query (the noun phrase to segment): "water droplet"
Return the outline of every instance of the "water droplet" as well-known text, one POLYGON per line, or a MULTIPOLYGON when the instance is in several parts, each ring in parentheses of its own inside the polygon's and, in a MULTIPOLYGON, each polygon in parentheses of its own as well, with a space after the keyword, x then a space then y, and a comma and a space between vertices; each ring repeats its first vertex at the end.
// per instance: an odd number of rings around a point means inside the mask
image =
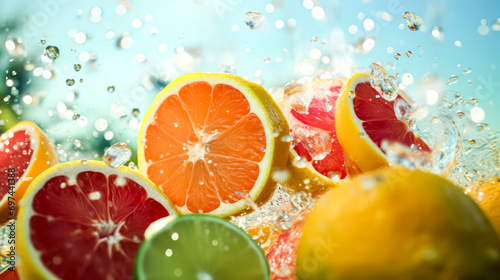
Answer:
POLYGON ((292 163, 295 167, 299 168, 303 168, 307 167, 307 162, 306 158, 298 156, 294 158, 292 163))
POLYGON ((473 105, 477 105, 478 104, 478 100, 474 98, 470 98, 469 103, 469 104, 473 105))
POLYGON ((59 57, 60 53, 58 47, 51 45, 50 45, 46 47, 44 51, 44 55, 48 58, 53 61, 59 57))
POLYGON ((289 170, 287 169, 275 169, 272 173, 272 177, 273 181, 278 182, 282 182, 287 180, 290 176, 291 175, 289 170))
POLYGON ((355 92, 354 91, 350 91, 349 90, 348 95, 350 98, 354 98, 355 96, 355 92))
POLYGON ((69 86, 73 86, 75 84, 75 80, 71 78, 69 78, 66 80, 66 84, 69 86))
POLYGON ((478 144, 477 143, 476 140, 472 139, 470 139, 469 142, 469 144, 474 145, 478 144))
POLYGON ((271 58, 269 57, 265 57, 264 60, 265 63, 267 64, 271 62, 271 58))
POLYGON ((437 27, 433 27, 432 31, 431 32, 432 36, 437 39, 439 40, 443 40, 444 38, 444 33, 441 28, 437 27))
POLYGON ((75 113, 72 118, 74 120, 76 120, 80 118, 81 117, 80 114, 75 113))
POLYGON ((278 137, 279 136, 279 132, 277 128, 273 128, 272 136, 274 137, 278 137))
POLYGON ((107 90, 109 93, 113 93, 115 91, 115 87, 113 85, 109 85, 107 88, 107 90))
POLYGON ((286 136, 282 136, 281 139, 282 142, 289 142, 293 141, 293 137, 290 135, 284 135, 286 136))
POLYGON ((167 257, 171 257, 173 254, 172 248, 171 250, 170 248, 166 250, 165 253, 165 254, 167 257))
POLYGON ((462 73, 462 75, 468 74, 472 72, 472 69, 470 68, 466 68, 462 73))
POLYGON ((454 84, 458 82, 459 78, 457 75, 451 75, 448 81, 447 80, 447 85, 449 85, 454 84))
POLYGON ((312 43, 313 41, 313 43, 318 41, 318 37, 314 36, 313 36, 311 40, 312 43))
POLYGON ((103 161, 109 166, 115 168, 116 168, 126 163, 130 158, 132 154, 131 150, 126 143, 120 142, 113 145, 108 149, 106 151, 103 157, 103 161))
POLYGON ((394 56, 395 59, 398 60, 401 58, 401 54, 400 53, 396 53, 394 56))
POLYGON ((39 41, 39 44, 42 45, 46 44, 46 40, 43 38, 42 37, 39 41))
POLYGON ((254 30, 255 29, 259 28, 265 20, 265 16, 263 16, 260 12, 254 11, 248 11, 244 16, 244 20, 246 24, 249 28, 254 30))
POLYGON ((423 23, 423 19, 419 16, 413 13, 409 12, 405 12, 402 16, 404 20, 405 20, 409 29, 413 31, 417 31, 423 23))
POLYGON ((461 118, 465 117, 465 113, 461 111, 457 111, 457 116, 461 118))
POLYGON ((482 201, 486 196, 483 192, 478 192, 477 199, 478 201, 482 201))
POLYGON ((134 107, 132 111, 132 115, 135 117, 136 117, 138 116, 140 112, 138 107, 134 107))
POLYGON ((101 197, 101 193, 98 191, 94 192, 88 194, 88 198, 91 200, 99 200, 101 197))
POLYGON ((82 67, 81 64, 77 64, 79 63, 73 65, 75 66, 73 67, 76 72, 79 72, 80 71, 82 67))
POLYGON ((361 132, 358 134, 358 138, 362 138, 366 135, 362 132, 361 132))
POLYGON ((328 100, 326 101, 325 102, 325 108, 327 112, 330 112, 331 111, 333 107, 332 103, 328 100))
POLYGON ((406 53, 407 57, 411 57, 412 56, 412 52, 408 50, 407 52, 406 50, 406 53))

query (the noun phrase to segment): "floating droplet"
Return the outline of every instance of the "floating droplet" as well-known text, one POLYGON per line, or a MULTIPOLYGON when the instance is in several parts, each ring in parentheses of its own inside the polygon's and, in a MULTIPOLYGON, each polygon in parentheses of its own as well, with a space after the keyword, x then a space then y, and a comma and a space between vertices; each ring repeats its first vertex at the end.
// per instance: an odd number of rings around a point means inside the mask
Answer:
POLYGON ((109 85, 107 88, 107 91, 111 93, 113 93, 115 91, 115 87, 113 85, 109 85))
POLYGON ((472 69, 470 68, 466 68, 462 73, 462 75, 468 74, 472 72, 472 69))
POLYGON ((458 82, 459 77, 455 75, 451 75, 448 81, 447 80, 447 85, 449 85, 454 84, 458 82))
POLYGON ((396 53, 394 56, 395 59, 398 60, 401 58, 401 54, 400 53, 396 53))
POLYGON ((125 143, 121 142, 120 142, 113 145, 108 149, 106 151, 103 157, 103 161, 109 166, 115 168, 121 166, 127 162, 130 158, 132 154, 131 149, 125 143))
POLYGON ((75 113, 72 118, 74 120, 76 120, 80 118, 81 117, 80 114, 75 113))
POLYGON ((470 98, 469 103, 469 104, 473 105, 477 105, 478 104, 478 100, 474 98, 470 98))
POLYGON ((66 80, 66 84, 69 86, 73 86, 75 84, 75 80, 71 78, 70 78, 66 80))
POLYGON ((406 53, 407 57, 411 57, 412 56, 412 52, 408 50, 407 52, 406 50, 406 53))
POLYGON ((431 33, 433 37, 439 40, 443 40, 444 38, 444 32, 441 30, 442 29, 436 26, 432 29, 431 33))
POLYGON ((477 199, 478 201, 482 201, 486 196, 483 192, 478 192, 477 199))
POLYGON ((355 92, 354 91, 350 91, 349 90, 348 95, 350 98, 354 98, 355 96, 355 92))
POLYGON ((79 72, 80 71, 82 67, 81 64, 74 64, 74 67, 73 67, 76 72, 79 72))
POLYGON ((298 156, 294 158, 292 163, 293 163, 294 166, 298 168, 303 168, 307 167, 307 162, 305 158, 303 157, 298 156))
POLYGON ((318 41, 318 37, 314 36, 313 36, 311 40, 312 43, 313 41, 313 43, 318 41))
POLYGON ((244 20, 247 26, 251 29, 255 29, 259 28, 262 23, 265 19, 265 15, 264 17, 260 12, 254 11, 248 11, 244 16, 244 20))
POLYGON ((478 144, 477 143, 476 140, 472 139, 470 139, 469 142, 469 144, 474 145, 478 144))
POLYGON ((273 181, 278 182, 282 182, 287 180, 290 176, 290 171, 286 169, 275 169, 272 173, 272 177, 273 181))
POLYGON ((136 117, 138 116, 140 112, 138 107, 134 107, 132 111, 132 115, 135 117, 136 117))
POLYGON ((465 117, 465 113, 461 111, 457 111, 457 116, 461 118, 465 117))
POLYGON ((59 57, 60 53, 58 47, 51 45, 50 45, 46 47, 44 51, 44 55, 48 58, 53 61, 59 57))
POLYGON ((383 67, 376 63, 372 63, 371 68, 372 70, 370 74, 370 84, 379 92, 381 97, 388 101, 393 101, 397 98, 398 94, 398 90, 399 84, 398 80, 392 76, 388 76, 386 71, 383 67))
POLYGON ((264 61, 266 64, 269 63, 270 63, 271 59, 270 57, 266 57, 265 56, 264 61))
POLYGON ((332 103, 328 100, 325 102, 325 108, 327 112, 330 112, 331 111, 333 107, 332 103))
POLYGON ((281 141, 284 142, 289 142, 293 141, 293 137, 290 135, 286 135, 282 137, 281 136, 281 141))
POLYGON ((362 132, 361 132, 358 134, 358 138, 362 138, 366 135, 362 132))
POLYGON ((413 31, 417 31, 423 23, 423 19, 419 16, 413 13, 409 12, 405 12, 402 16, 404 20, 405 20, 409 29, 413 31))
POLYGON ((39 44, 42 45, 46 44, 46 40, 43 38, 42 37, 39 41, 39 44))

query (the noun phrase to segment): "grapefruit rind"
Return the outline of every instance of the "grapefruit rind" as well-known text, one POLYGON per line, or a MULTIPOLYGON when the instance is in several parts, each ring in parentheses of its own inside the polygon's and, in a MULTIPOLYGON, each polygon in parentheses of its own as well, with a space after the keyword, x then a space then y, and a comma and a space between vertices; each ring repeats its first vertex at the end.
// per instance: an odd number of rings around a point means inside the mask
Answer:
MULTIPOLYGON (((47 136, 40 130, 36 124, 28 121, 22 121, 17 124, 6 132, 4 134, 25 130, 30 133, 30 138, 36 141, 31 141, 31 146, 30 147, 33 151, 30 162, 24 173, 15 184, 13 199, 17 202, 21 200, 32 180, 44 171, 58 162, 56 154, 47 136)), ((0 200, 0 225, 7 223, 10 217, 10 211, 8 207, 8 193, 0 200)))
MULTIPOLYGON (((145 161, 144 143, 146 131, 149 125, 153 122, 155 113, 164 101, 170 96, 178 93, 181 88, 186 85, 193 82, 204 81, 212 85, 219 84, 227 84, 239 90, 245 97, 249 103, 250 109, 250 113, 254 113, 262 122, 266 138, 266 151, 262 160, 258 163, 259 167, 259 175, 249 196, 257 205, 263 205, 272 195, 276 186, 276 182, 271 179, 273 170, 278 169, 285 168, 290 143, 281 141, 281 137, 289 134, 289 129, 288 124, 281 110, 264 88, 259 85, 232 74, 224 73, 192 73, 180 77, 173 81, 158 94, 144 116, 139 132, 138 143, 138 163, 139 169, 143 174, 147 174, 149 164, 145 161), (278 136, 273 136, 273 130, 279 132, 278 136)), ((249 208, 249 203, 242 199, 234 203, 228 204, 220 201, 220 206, 216 209, 206 214, 224 217, 239 214, 249 208)), ((182 207, 177 207, 182 214, 189 214, 193 213, 187 209, 187 204, 182 207)))
POLYGON ((337 133, 337 137, 346 154, 352 159, 362 172, 368 171, 390 165, 384 153, 369 137, 363 127, 362 122, 357 116, 354 110, 353 98, 349 97, 349 91, 355 91, 356 86, 361 83, 370 82, 370 76, 366 73, 356 73, 351 77, 343 87, 340 95, 337 100, 335 112, 335 128, 337 133))
POLYGON ((88 161, 84 164, 81 160, 58 164, 48 169, 38 176, 30 185, 26 192, 24 197, 20 203, 21 207, 18 217, 16 231, 16 236, 18 241, 17 252, 19 259, 17 266, 19 275, 21 279, 57 279, 59 278, 46 268, 39 260, 40 253, 36 251, 31 242, 29 222, 34 213, 31 207, 34 198, 38 191, 43 188, 46 182, 52 178, 58 176, 66 176, 74 179, 79 172, 92 171, 103 173, 107 177, 112 174, 121 174, 142 186, 147 193, 149 197, 157 201, 165 207, 172 216, 179 213, 176 208, 164 193, 152 182, 142 174, 130 168, 123 166, 114 169, 99 161, 88 161))

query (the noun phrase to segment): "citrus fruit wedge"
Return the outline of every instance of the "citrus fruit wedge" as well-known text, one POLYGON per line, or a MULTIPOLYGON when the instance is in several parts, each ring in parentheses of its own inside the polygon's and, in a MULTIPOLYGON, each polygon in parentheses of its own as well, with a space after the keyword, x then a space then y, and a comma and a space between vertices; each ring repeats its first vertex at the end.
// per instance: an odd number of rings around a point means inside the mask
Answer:
POLYGON ((398 119, 395 112, 395 103, 403 98, 399 96, 393 101, 388 101, 381 97, 377 90, 370 85, 370 76, 366 73, 356 73, 345 84, 337 101, 335 115, 335 127, 338 139, 347 157, 363 172, 389 165, 381 146, 383 141, 396 142, 420 151, 430 152, 431 150, 427 144, 410 130, 408 124, 398 119))
POLYGON ((262 250, 252 239, 248 234, 228 221, 211 215, 190 214, 164 218, 155 222, 147 229, 144 241, 140 248, 135 261, 135 275, 139 280, 170 279, 207 279, 230 280, 236 279, 245 280, 261 280, 269 279, 269 266, 262 250))
POLYGON ((303 233, 299 240, 297 251, 296 274, 298 279, 319 279, 323 280, 342 279, 497 279, 500 274, 500 244, 493 227, 478 205, 459 188, 440 176, 418 170, 411 170, 396 166, 365 173, 350 180, 345 180, 315 203, 305 223, 303 233))
POLYGON ((18 280, 19 278, 16 271, 11 269, 13 268, 10 266, 5 266, 0 272, 0 280, 18 280))
POLYGON ((16 217, 19 206, 19 201, 23 196, 27 187, 35 177, 51 166, 57 163, 57 158, 52 145, 44 133, 40 130, 36 124, 28 121, 24 121, 17 124, 1 136, 0 145, 0 224, 4 224, 10 219, 16 217))
POLYGON ((75 161, 59 164, 47 170, 33 181, 23 199, 16 230, 16 247, 19 260, 17 267, 21 279, 131 279, 134 259, 147 227, 155 220, 177 213, 175 208, 164 194, 149 180, 138 172, 126 167, 112 168, 102 162, 94 161, 75 161))
POLYGON ((337 138, 335 130, 335 103, 346 80, 344 77, 334 79, 318 79, 301 83, 292 83, 285 88, 282 108, 289 123, 291 135, 293 136, 293 144, 288 161, 288 167, 293 175, 283 184, 287 187, 297 191, 304 191, 314 195, 318 195, 331 188, 334 184, 331 178, 343 179, 346 175, 346 170, 343 150, 337 138))
POLYGON ((285 167, 288 154, 289 142, 281 141, 282 136, 288 135, 288 125, 278 106, 262 87, 232 74, 194 73, 179 77, 159 93, 143 119, 139 133, 138 150, 138 168, 163 190, 182 213, 207 213, 219 216, 226 216, 242 212, 248 207, 250 199, 260 206, 271 197, 276 185, 271 176, 273 170, 285 167))

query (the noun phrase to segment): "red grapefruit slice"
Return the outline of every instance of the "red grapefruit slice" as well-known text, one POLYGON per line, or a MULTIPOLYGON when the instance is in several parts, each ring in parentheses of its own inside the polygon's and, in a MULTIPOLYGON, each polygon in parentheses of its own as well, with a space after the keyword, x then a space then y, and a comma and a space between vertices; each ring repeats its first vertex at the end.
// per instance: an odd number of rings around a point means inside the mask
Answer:
POLYGON ((176 213, 175 208, 164 194, 150 181, 141 174, 126 167, 114 169, 101 162, 93 161, 85 162, 75 161, 57 165, 49 169, 41 175, 31 184, 23 201, 24 206, 20 210, 17 231, 19 263, 18 272, 22 279, 131 279, 134 258, 144 237, 144 233, 147 227, 156 220, 176 213))

